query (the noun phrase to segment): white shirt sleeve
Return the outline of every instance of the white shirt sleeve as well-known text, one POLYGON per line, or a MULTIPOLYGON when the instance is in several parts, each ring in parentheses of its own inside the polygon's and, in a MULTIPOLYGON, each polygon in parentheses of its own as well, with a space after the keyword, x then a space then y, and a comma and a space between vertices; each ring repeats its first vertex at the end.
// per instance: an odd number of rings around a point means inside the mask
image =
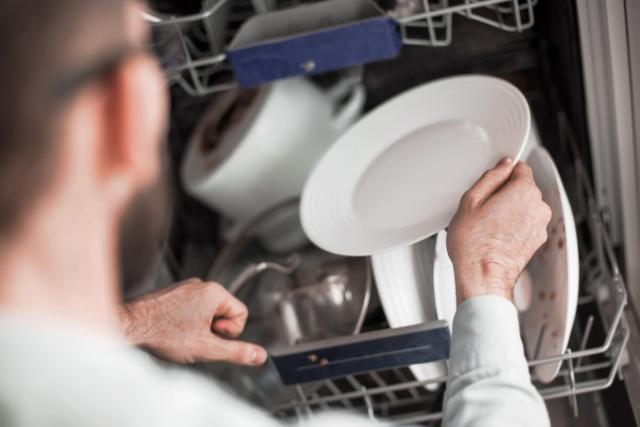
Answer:
MULTIPOLYGON (((237 399, 225 390, 189 373, 165 369, 152 362, 148 355, 117 342, 84 335, 42 324, 5 319, 0 311, 0 406, 6 407, 13 426, 26 427, 41 425, 90 426, 193 426, 276 427, 282 425, 279 421, 237 399), (37 375, 33 374, 34 366, 38 367, 37 375)), ((445 398, 444 427, 465 427, 522 426, 549 427, 549 422, 544 403, 531 383, 519 336, 517 312, 509 301, 498 297, 481 297, 467 301, 459 307, 454 321, 449 383, 445 398)), ((352 414, 326 414, 310 420, 309 427, 364 427, 378 424, 352 414)))
POLYGON ((482 296, 467 300, 458 307, 454 320, 452 335, 452 343, 448 382, 444 402, 444 427, 491 427, 495 426, 544 427, 550 426, 548 414, 543 400, 532 384, 519 333, 518 316, 514 305, 506 299, 498 296, 482 296))

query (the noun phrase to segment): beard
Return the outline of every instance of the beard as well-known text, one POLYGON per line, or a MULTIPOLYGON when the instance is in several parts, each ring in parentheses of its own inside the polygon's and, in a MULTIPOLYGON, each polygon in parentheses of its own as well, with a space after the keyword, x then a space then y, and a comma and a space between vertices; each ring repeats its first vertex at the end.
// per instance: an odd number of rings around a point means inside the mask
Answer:
POLYGON ((167 242, 172 214, 172 203, 173 197, 169 182, 169 169, 166 155, 163 155, 161 173, 159 179, 151 185, 139 191, 133 198, 126 210, 121 222, 119 236, 119 266, 122 291, 125 296, 135 293, 135 289, 147 279, 152 272, 153 267, 159 264, 167 242))

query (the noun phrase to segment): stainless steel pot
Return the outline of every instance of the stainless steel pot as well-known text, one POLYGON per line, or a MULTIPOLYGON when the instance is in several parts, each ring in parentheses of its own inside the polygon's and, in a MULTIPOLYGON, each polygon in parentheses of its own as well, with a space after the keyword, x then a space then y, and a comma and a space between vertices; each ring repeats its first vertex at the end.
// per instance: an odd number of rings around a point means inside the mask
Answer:
MULTIPOLYGON (((295 345, 299 343, 359 333, 368 310, 373 286, 371 269, 367 258, 344 257, 328 253, 310 245, 282 260, 272 260, 266 255, 254 256, 253 261, 248 261, 241 255, 252 240, 253 230, 259 228, 261 220, 268 220, 270 213, 277 214, 277 209, 272 209, 248 225, 218 258, 224 262, 217 262, 211 271, 210 279, 230 284, 226 287, 249 307, 250 316, 241 339, 271 348, 295 345)), ((230 385, 235 391, 259 404, 272 405, 286 402, 297 396, 297 391, 282 384, 274 366, 269 362, 261 368, 230 367, 211 364, 206 369, 230 385)), ((279 205, 281 209, 290 209, 295 200, 279 205)))

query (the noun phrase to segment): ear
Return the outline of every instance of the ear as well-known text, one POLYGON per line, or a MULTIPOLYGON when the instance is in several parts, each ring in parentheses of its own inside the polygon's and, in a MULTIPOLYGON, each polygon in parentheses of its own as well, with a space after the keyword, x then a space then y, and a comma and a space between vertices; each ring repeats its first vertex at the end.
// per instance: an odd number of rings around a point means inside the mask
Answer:
POLYGON ((157 179, 160 168, 160 143, 166 130, 167 102, 166 90, 161 72, 155 62, 149 57, 140 54, 126 60, 114 70, 107 85, 105 95, 108 100, 107 114, 109 118, 105 133, 108 137, 104 140, 102 150, 104 162, 103 167, 107 184, 119 192, 121 197, 130 197, 138 190, 147 186, 157 179))

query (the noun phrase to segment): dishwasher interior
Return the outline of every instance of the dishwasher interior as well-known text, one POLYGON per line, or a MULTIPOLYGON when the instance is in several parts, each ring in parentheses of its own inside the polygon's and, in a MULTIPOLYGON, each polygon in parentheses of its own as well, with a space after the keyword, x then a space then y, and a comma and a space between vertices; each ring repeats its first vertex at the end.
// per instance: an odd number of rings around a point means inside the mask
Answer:
MULTIPOLYGON (((554 358, 538 359, 535 354, 527 354, 531 366, 562 360, 561 371, 551 384, 535 383, 548 404, 553 425, 608 426, 636 425, 624 382, 623 368, 629 361, 627 346, 635 327, 627 307, 627 292, 619 260, 625 245, 614 242, 610 236, 610 218, 595 199, 576 2, 570 0, 544 1, 530 0, 378 1, 379 8, 394 13, 403 42, 402 50, 396 58, 309 76, 320 87, 327 87, 345 76, 358 81, 366 88, 365 113, 407 89, 443 77, 462 74, 486 74, 503 78, 518 87, 527 97, 542 143, 554 158, 568 192, 576 222, 580 254, 580 290, 577 314, 568 350, 554 358), (397 8, 404 3, 409 10, 397 8)), ((284 9, 310 2, 298 1, 256 2, 240 0, 193 2, 151 1, 156 10, 184 13, 178 18, 147 17, 154 27, 154 42, 169 34, 177 38, 183 64, 176 66, 163 61, 169 75, 172 105, 169 145, 175 201, 171 230, 161 248, 156 270, 145 283, 129 287, 131 294, 191 277, 210 277, 221 257, 229 255, 229 238, 222 231, 225 217, 189 195, 183 188, 180 169, 192 134, 208 105, 237 84, 224 52, 241 24, 265 7, 284 9), (195 23, 216 34, 213 40, 185 30, 185 23, 195 23), (210 29, 219 23, 224 9, 224 32, 210 29)), ((424 381, 417 380, 407 367, 359 373, 303 385, 274 388, 278 393, 262 393, 251 382, 278 381, 274 378, 250 374, 237 376, 238 368, 226 365, 193 367, 206 374, 219 377, 240 395, 285 420, 305 420, 326 409, 357 410, 372 419, 397 424, 440 425, 445 376, 424 381)), ((363 331, 389 328, 372 286, 371 307, 364 318, 363 331)), ((248 245, 238 257, 249 260, 265 248, 248 245)))

